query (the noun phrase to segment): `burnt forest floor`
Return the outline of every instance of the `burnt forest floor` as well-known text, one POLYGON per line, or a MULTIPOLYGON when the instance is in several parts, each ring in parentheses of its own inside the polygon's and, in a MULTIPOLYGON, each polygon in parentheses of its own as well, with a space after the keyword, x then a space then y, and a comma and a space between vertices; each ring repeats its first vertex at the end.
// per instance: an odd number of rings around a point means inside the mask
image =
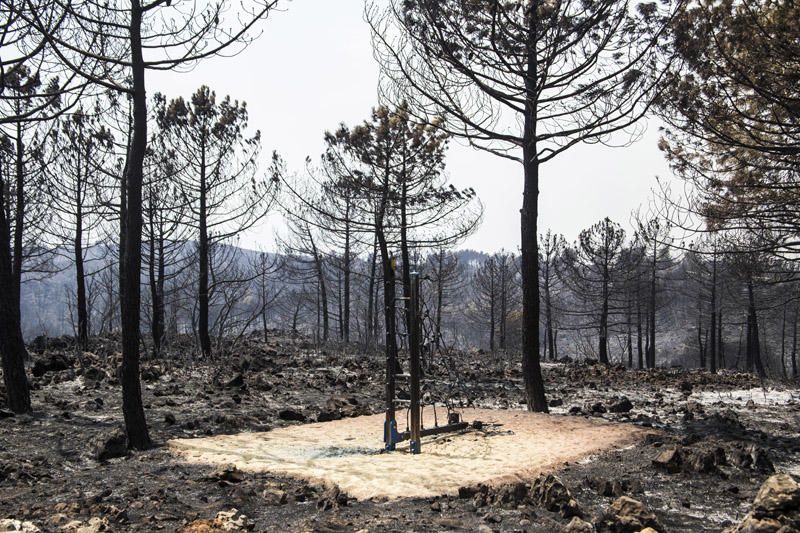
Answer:
MULTIPOLYGON (((557 473, 559 490, 575 501, 566 506, 551 494, 542 496, 544 479, 514 486, 465 488, 459 496, 393 501, 356 501, 330 487, 319 487, 288 478, 181 464, 163 445, 170 439, 272 429, 290 424, 382 412, 383 362, 379 355, 347 354, 340 348, 318 350, 302 339, 275 337, 268 344, 250 337, 235 350, 222 349, 213 363, 171 358, 142 361, 143 395, 155 449, 120 456, 121 390, 115 373, 119 363, 118 343, 113 339, 93 339, 90 352, 77 352, 67 338, 31 347, 32 415, 11 415, 0 398, 0 521, 0 528, 51 531, 214 531, 213 527, 261 531, 528 531, 579 531, 593 523, 596 530, 626 531, 625 521, 608 510, 616 498, 626 495, 643 503, 660 531, 719 531, 739 521, 749 510, 758 487, 774 471, 800 475, 800 391, 786 384, 763 382, 748 374, 669 370, 639 371, 593 364, 545 363, 544 372, 551 412, 565 416, 589 416, 655 428, 642 444, 565 465, 557 473), (235 508, 238 513, 217 516, 235 508)), ((483 408, 524 408, 519 363, 475 352, 459 355, 459 377, 437 366, 442 385, 432 395, 455 396, 483 408)), ((189 343, 170 348, 177 354, 192 351, 189 343)))

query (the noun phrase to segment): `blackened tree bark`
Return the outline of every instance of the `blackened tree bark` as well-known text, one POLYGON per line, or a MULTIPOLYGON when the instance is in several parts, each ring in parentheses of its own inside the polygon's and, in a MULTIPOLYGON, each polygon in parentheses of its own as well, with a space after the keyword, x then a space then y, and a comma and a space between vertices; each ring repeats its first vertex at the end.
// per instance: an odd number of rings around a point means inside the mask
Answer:
POLYGON ((636 320, 637 338, 637 368, 641 370, 644 366, 643 340, 642 317, 642 312, 641 299, 637 285, 636 310, 637 316, 636 320))
POLYGON ((202 128, 200 146, 201 153, 200 166, 199 190, 198 233, 199 273, 198 286, 198 304, 199 310, 198 329, 199 343, 203 357, 211 359, 212 353, 211 340, 209 330, 209 246, 208 223, 208 210, 207 197, 208 191, 206 155, 206 142, 209 132, 202 128))
POLYGON ((653 239, 652 244, 653 248, 652 250, 650 274, 649 286, 648 315, 648 338, 646 360, 647 364, 647 368, 652 369, 656 367, 656 317, 657 273, 658 269, 657 264, 657 257, 658 253, 657 249, 658 243, 656 239, 653 239))
POLYGON ((483 2, 393 0, 386 9, 368 2, 367 19, 371 26, 376 54, 389 81, 383 85, 384 95, 395 101, 408 100, 412 111, 420 116, 441 117, 439 127, 493 154, 520 162, 523 170, 523 203, 520 215, 523 299, 522 339, 523 374, 529 409, 547 411, 540 366, 538 256, 538 203, 540 166, 581 141, 592 141, 633 124, 647 110, 653 85, 642 75, 655 51, 663 14, 656 9, 649 11, 646 18, 634 20, 628 1, 604 0, 579 6, 571 2, 483 2), (507 125, 515 123, 521 126, 515 133, 507 125), (614 54, 614 50, 628 50, 624 57, 614 54), (618 58, 606 63, 605 56, 618 58), (592 77, 595 83, 581 83, 592 77))
POLYGON ((162 351, 165 334, 165 318, 164 287, 165 277, 164 238, 162 234, 155 229, 157 224, 153 199, 152 198, 148 212, 149 226, 151 230, 149 242, 150 258, 148 265, 148 270, 151 301, 151 333, 153 344, 153 354, 158 357, 162 351))
POLYGON ((169 8, 170 0, 157 0, 144 4, 139 0, 113 2, 101 4, 91 0, 58 3, 64 17, 58 17, 59 24, 54 29, 48 26, 49 17, 41 16, 49 11, 14 9, 15 13, 41 34, 55 57, 75 74, 116 94, 131 96, 133 123, 122 180, 120 210, 120 301, 122 324, 122 358, 121 379, 123 391, 123 411, 129 446, 142 449, 151 446, 142 404, 139 377, 139 351, 143 166, 147 145, 147 104, 145 88, 145 69, 169 70, 196 63, 201 59, 217 55, 235 43, 248 42, 248 31, 274 7, 275 1, 266 0, 242 5, 239 13, 229 19, 238 22, 237 28, 219 24, 221 14, 226 14, 226 3, 220 2, 202 7, 193 4, 184 11, 171 10, 167 15, 161 10, 169 8), (143 23, 144 14, 159 13, 163 15, 143 23), (146 47, 149 53, 146 61, 142 54, 146 47))
MULTIPOLYGON (((25 413, 31 410, 29 386, 25 370, 24 362, 27 356, 20 325, 19 302, 11 252, 12 246, 9 222, 6 218, 5 201, 5 189, 4 185, 0 179, 0 294, 6 294, 7 298, 0 304, 0 356, 2 356, 3 375, 8 406, 14 413, 25 413)), ((3 171, 0 167, 0 177, 3 171)))
POLYGON ((376 264, 379 251, 377 233, 375 234, 370 259, 370 264, 368 290, 368 298, 366 322, 366 345, 371 347, 377 335, 377 329, 375 326, 377 319, 376 318, 378 314, 375 309, 376 277, 376 264))
POLYGON ((712 260, 711 293, 710 333, 709 348, 709 370, 713 373, 717 372, 718 357, 717 350, 717 261, 716 248, 713 253, 712 260))
POLYGON ((748 311, 747 316, 747 347, 746 358, 748 370, 755 370, 762 378, 765 374, 761 356, 761 346, 759 338, 759 328, 752 275, 749 274, 747 280, 748 311))
POLYGON ((131 12, 128 30, 130 34, 133 117, 133 128, 128 150, 125 180, 126 195, 124 212, 121 221, 124 238, 120 260, 120 281, 122 352, 121 379, 123 394, 123 411, 129 446, 141 450, 149 448, 151 444, 141 394, 139 341, 142 216, 142 191, 144 158, 147 144, 147 106, 145 80, 145 65, 142 52, 142 7, 139 0, 131 0, 131 12))
POLYGON ((78 320, 77 325, 79 344, 84 350, 88 348, 89 334, 89 316, 87 306, 85 273, 83 255, 83 218, 82 205, 78 204, 76 207, 76 224, 73 245, 73 249, 76 273, 76 300, 78 320))
POLYGON ((793 330, 792 335, 791 363, 792 369, 792 377, 795 378, 797 377, 797 343, 798 321, 798 311, 800 307, 798 304, 795 304, 793 316, 793 322, 792 326, 793 330))

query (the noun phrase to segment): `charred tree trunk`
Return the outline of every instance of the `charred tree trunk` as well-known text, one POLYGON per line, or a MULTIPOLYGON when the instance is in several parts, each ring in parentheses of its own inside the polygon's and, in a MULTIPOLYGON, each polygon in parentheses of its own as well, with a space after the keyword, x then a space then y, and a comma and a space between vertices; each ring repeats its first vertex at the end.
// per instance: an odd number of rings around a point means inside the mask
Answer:
POLYGON ((199 264, 198 297, 199 313, 198 334, 202 358, 212 358, 212 349, 209 328, 209 240, 207 222, 207 185, 206 162, 206 132, 204 129, 201 144, 199 211, 199 264))
POLYGON ((555 353, 553 329, 553 324, 551 298, 551 283, 550 262, 549 259, 545 267, 544 291, 545 293, 545 324, 548 352, 551 360, 555 360, 555 353))
POLYGON ((762 378, 764 375, 764 370, 760 352, 760 348, 759 331, 752 276, 748 276, 747 284, 748 298, 748 324, 747 353, 748 371, 755 370, 762 378))
POLYGON ((489 343, 490 351, 494 354, 495 348, 496 316, 496 289, 494 265, 492 265, 493 269, 490 275, 490 300, 489 333, 489 343))
POLYGON ((0 169, 0 294, 7 294, 7 298, 0 298, 0 352, 8 407, 15 413, 25 413, 31 410, 29 386, 25 370, 24 361, 28 357, 21 332, 21 324, 20 305, 16 290, 16 282, 12 258, 12 246, 9 222, 6 216, 5 203, 5 188, 2 178, 2 169, 0 169))
POLYGON ((375 340, 377 333, 375 326, 377 314, 375 308, 375 298, 376 264, 378 252, 377 232, 374 238, 372 254, 370 265, 370 271, 368 287, 368 296, 366 324, 366 343, 369 347, 375 340))
POLYGON ((628 293, 627 304, 627 314, 626 318, 627 326, 627 341, 628 363, 628 368, 633 368, 633 352, 632 329, 632 303, 630 293, 628 293))
POLYGON ((698 291, 697 308, 697 332, 698 336, 699 358, 699 368, 706 368, 706 355, 705 346, 703 340, 703 333, 702 320, 703 316, 702 309, 702 291, 698 291))
POLYGON ((385 237, 382 228, 376 231, 380 249, 383 278, 385 332, 386 336, 386 380, 385 384, 387 404, 387 420, 394 420, 395 413, 393 401, 395 394, 395 376, 399 370, 397 341, 395 329, 396 325, 395 292, 395 276, 394 261, 389 255, 385 237))
POLYGON ((718 309, 717 318, 717 339, 718 361, 718 368, 727 368, 725 358, 725 354, 723 341, 722 324, 723 319, 722 308, 722 299, 720 295, 719 301, 720 300, 718 309))
POLYGON ((529 9, 529 16, 525 86, 526 94, 524 116, 523 149, 524 183, 521 216, 521 264, 523 303, 522 332, 522 370, 526 393, 528 411, 548 412, 540 363, 539 346, 539 294, 538 271, 538 227, 539 163, 537 149, 537 109, 536 105, 538 88, 538 59, 536 50, 538 18, 536 9, 529 9))
MULTIPOLYGON (((436 312, 435 333, 435 339, 434 343, 436 351, 440 350, 441 340, 441 329, 443 304, 444 282, 442 274, 444 263, 444 250, 440 248, 438 259, 438 265, 437 294, 436 312)), ((429 358, 429 366, 431 362, 429 358)))
POLYGON ((151 445, 142 402, 139 361, 140 293, 142 218, 142 193, 143 167, 147 141, 147 109, 145 85, 145 72, 141 41, 142 9, 139 0, 131 0, 131 17, 129 29, 130 34, 133 90, 133 130, 127 159, 125 183, 126 201, 123 223, 124 247, 121 254, 120 269, 120 290, 122 325, 122 359, 121 378, 123 393, 123 411, 129 446, 135 449, 148 449, 151 445))
POLYGON ((344 341, 343 302, 343 275, 342 271, 337 269, 337 305, 338 317, 339 337, 339 341, 344 341))
MULTIPOLYGON (((405 157, 402 178, 400 205, 400 244, 402 268, 401 272, 403 289, 405 317, 404 321, 406 329, 406 333, 410 336, 412 326, 411 317, 410 284, 411 284, 410 267, 410 257, 407 234, 407 188, 405 164, 405 157)), ((403 142, 402 145, 405 151, 406 142, 403 142)))
POLYGON ((268 296, 267 289, 266 271, 261 274, 263 277, 260 286, 260 293, 261 302, 260 317, 262 325, 263 337, 264 344, 269 342, 267 307, 268 296))
POLYGON ((792 373, 792 377, 795 378, 797 377, 797 342, 798 320, 798 306, 796 303, 795 307, 793 321, 793 335, 791 357, 792 373))
POLYGON ((637 357, 637 365, 640 370, 644 368, 643 340, 642 319, 641 299, 638 287, 637 288, 637 357))
MULTIPOLYGON (((87 306, 85 272, 83 254, 83 218, 81 201, 76 202, 76 220, 73 247, 76 275, 76 298, 78 322, 77 327, 78 340, 79 344, 83 350, 88 350, 89 332, 89 320, 87 306)), ((78 200, 81 197, 79 183, 78 200)))
POLYGON ((317 248, 311 232, 310 228, 307 228, 308 239, 311 245, 318 282, 321 317, 322 317, 322 340, 327 341, 329 337, 329 316, 327 294, 327 290, 324 267, 322 258, 317 248))
POLYGON ((599 325, 599 361, 604 364, 609 364, 608 351, 608 316, 609 302, 608 271, 607 266, 604 269, 604 273, 602 289, 602 304, 599 325))
POLYGON ((352 262, 350 247, 351 249, 349 219, 348 213, 345 231, 344 262, 343 277, 344 275, 344 293, 343 297, 344 303, 342 323, 343 323, 343 335, 345 344, 350 342, 350 317, 351 313, 350 309, 351 305, 351 260, 352 262))
POLYGON ((500 293, 499 326, 499 346, 500 350, 506 350, 507 307, 507 291, 506 268, 505 263, 503 263, 500 273, 500 293))
POLYGON ((782 316, 781 339, 781 372, 784 378, 787 377, 786 366, 786 325, 787 305, 788 304, 784 303, 782 316))
POLYGON ((165 329, 165 314, 163 296, 164 273, 165 269, 163 253, 164 253, 164 240, 161 234, 153 205, 153 201, 151 198, 151 207, 148 212, 148 220, 150 228, 149 243, 150 252, 149 273, 149 281, 151 297, 151 333, 153 344, 153 355, 157 357, 161 354, 165 329))
POLYGON ((715 248, 712 261, 711 296, 710 338, 709 343, 709 370, 713 373, 717 373, 717 366, 718 352, 717 343, 717 299, 716 295, 717 289, 717 257, 715 248))
POLYGON ((653 252, 651 269, 649 310, 648 323, 649 331, 647 347, 647 368, 655 368, 655 354, 656 332, 655 324, 656 322, 656 284, 657 262, 657 244, 654 239, 653 248, 653 252))

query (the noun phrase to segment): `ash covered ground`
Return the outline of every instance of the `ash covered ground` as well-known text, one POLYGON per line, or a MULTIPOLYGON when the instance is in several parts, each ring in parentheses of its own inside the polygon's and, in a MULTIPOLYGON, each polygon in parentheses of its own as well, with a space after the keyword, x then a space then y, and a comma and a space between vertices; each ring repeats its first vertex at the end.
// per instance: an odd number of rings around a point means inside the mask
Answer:
MULTIPOLYGON (((652 433, 639 445, 566 464, 551 474, 504 485, 462 487, 457 496, 387 501, 356 501, 337 489, 266 474, 244 473, 233 468, 183 465, 164 446, 169 439, 266 430, 282 426, 383 412, 383 357, 334 346, 320 351, 306 340, 277 335, 267 343, 254 336, 233 348, 222 348, 213 362, 192 361, 176 356, 142 362, 143 396, 155 448, 145 452, 127 452, 121 428, 121 393, 116 374, 120 356, 116 339, 93 339, 90 352, 76 352, 69 339, 54 339, 31 348, 34 414, 14 416, 0 405, 0 530, 91 531, 576 531, 739 531, 795 531, 800 524, 800 490, 791 475, 800 475, 800 391, 788 383, 766 382, 742 373, 668 370, 642 371, 584 363, 547 363, 543 369, 553 415, 595 417, 652 428, 652 433)), ((525 409, 519 363, 515 359, 474 352, 454 356, 459 376, 437 364, 429 375, 441 379, 431 397, 455 397, 457 402, 483 408, 525 409)), ((174 354, 190 353, 191 345, 172 347, 174 354)))

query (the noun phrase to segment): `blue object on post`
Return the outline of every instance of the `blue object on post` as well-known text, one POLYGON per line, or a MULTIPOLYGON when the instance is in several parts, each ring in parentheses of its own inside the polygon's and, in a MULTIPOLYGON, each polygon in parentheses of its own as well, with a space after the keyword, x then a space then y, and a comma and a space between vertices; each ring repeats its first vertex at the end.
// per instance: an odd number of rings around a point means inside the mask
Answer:
POLYGON ((394 451, 396 448, 396 443, 401 442, 402 438, 397 429, 397 425, 395 420, 385 421, 384 426, 384 433, 385 451, 394 451))

